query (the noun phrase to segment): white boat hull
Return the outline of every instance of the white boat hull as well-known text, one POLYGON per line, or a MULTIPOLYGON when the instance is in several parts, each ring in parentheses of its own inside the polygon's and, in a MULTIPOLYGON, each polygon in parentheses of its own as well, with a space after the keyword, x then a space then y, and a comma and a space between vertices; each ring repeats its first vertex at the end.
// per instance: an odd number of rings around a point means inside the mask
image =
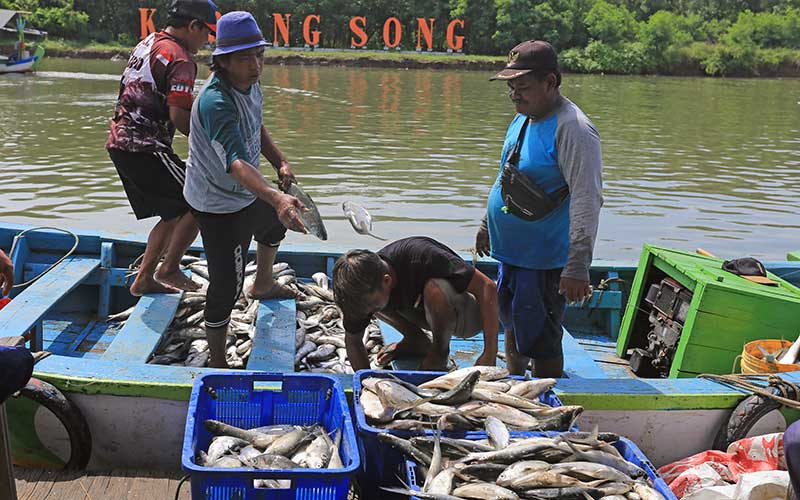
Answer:
POLYGON ((29 58, 19 61, 12 63, 4 62, 6 63, 0 63, 0 74, 11 73, 24 73, 32 71, 35 64, 38 58, 36 57, 29 58))

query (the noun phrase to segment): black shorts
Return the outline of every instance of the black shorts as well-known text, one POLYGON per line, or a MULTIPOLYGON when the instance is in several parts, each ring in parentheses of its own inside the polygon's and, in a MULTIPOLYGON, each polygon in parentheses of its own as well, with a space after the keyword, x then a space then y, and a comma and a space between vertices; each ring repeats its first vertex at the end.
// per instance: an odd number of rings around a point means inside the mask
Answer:
POLYGON ((273 207, 258 198, 255 202, 241 210, 228 214, 214 214, 192 210, 199 226, 207 259, 210 284, 208 288, 205 309, 205 323, 207 327, 218 328, 229 324, 231 312, 242 290, 247 256, 251 238, 255 238, 258 243, 277 248, 285 236, 286 229, 280 221, 273 207))
POLYGON ((114 149, 108 149, 109 154, 115 166, 135 215, 139 220, 157 216, 165 220, 173 219, 187 213, 190 208, 183 195, 186 165, 175 153, 153 153, 131 152, 114 149))

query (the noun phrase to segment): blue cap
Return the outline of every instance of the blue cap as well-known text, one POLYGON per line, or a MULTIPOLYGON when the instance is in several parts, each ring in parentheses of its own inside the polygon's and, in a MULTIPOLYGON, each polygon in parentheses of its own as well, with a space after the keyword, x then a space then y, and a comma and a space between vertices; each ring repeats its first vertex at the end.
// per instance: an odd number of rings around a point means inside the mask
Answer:
POLYGON ((216 48, 212 54, 214 56, 226 54, 261 46, 267 46, 268 44, 264 39, 255 19, 249 12, 239 11, 233 11, 220 17, 216 25, 216 48))

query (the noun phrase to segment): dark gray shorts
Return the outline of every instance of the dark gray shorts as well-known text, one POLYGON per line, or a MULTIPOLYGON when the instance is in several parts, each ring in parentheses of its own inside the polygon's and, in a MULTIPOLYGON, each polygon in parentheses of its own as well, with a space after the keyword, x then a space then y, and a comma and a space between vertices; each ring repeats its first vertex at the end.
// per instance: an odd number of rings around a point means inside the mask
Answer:
MULTIPOLYGON (((482 321, 479 304, 474 296, 467 291, 460 293, 456 292, 449 280, 433 277, 432 281, 441 289, 449 303, 455 312, 455 320, 447 326, 447 332, 450 337, 467 338, 474 336, 482 330, 482 321)), ((431 330, 432 318, 435 313, 428 306, 403 309, 395 312, 423 330, 431 330)))
POLYGON ((566 307, 566 300, 559 292, 561 269, 535 270, 522 268, 500 263, 497 286, 501 321, 506 330, 513 329, 518 352, 533 359, 551 359, 563 356, 562 341, 562 322, 566 307))

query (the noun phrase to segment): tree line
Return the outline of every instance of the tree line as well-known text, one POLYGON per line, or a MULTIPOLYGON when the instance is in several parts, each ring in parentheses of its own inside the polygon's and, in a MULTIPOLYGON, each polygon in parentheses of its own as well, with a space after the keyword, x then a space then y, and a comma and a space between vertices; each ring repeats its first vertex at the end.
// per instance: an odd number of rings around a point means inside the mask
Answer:
MULTIPOLYGON (((400 49, 415 50, 417 41, 417 18, 435 19, 434 47, 446 47, 444 27, 453 19, 463 19, 464 53, 469 54, 502 55, 518 42, 532 38, 547 39, 559 50, 563 68, 574 72, 636 74, 642 73, 732 75, 780 74, 783 68, 797 67, 800 60, 800 0, 410 0, 403 2, 388 0, 320 0, 313 2, 294 0, 217 0, 220 11, 247 10, 254 14, 268 39, 272 39, 273 13, 290 14, 291 46, 304 46, 302 23, 307 14, 320 15, 321 47, 350 48, 352 35, 348 21, 354 16, 365 16, 370 49, 383 49, 382 25, 386 19, 396 16, 404 26, 400 49)), ((0 7, 33 12, 28 16, 31 25, 48 31, 51 36, 80 41, 112 42, 134 46, 139 37, 140 7, 156 8, 155 25, 163 25, 169 0, 0 0, 0 7)))

